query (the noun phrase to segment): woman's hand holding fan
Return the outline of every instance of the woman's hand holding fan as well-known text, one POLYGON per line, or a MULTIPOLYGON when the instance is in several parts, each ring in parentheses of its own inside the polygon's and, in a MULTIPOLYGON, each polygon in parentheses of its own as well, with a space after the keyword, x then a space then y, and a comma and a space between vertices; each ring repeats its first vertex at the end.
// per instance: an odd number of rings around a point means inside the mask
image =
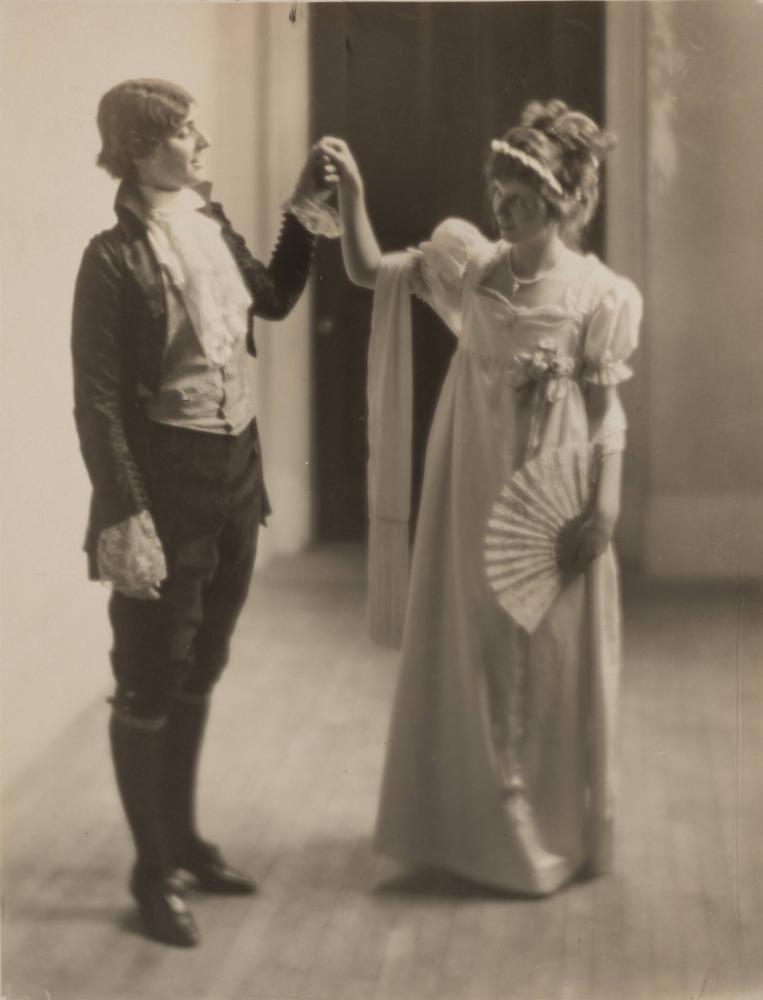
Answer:
POLYGON ((593 473, 591 451, 588 446, 566 446, 539 454, 514 473, 502 490, 490 513, 485 540, 484 557, 488 580, 501 605, 521 627, 530 633, 534 631, 550 607, 567 577, 603 551, 611 535, 597 513, 589 510, 593 473))
POLYGON ((592 509, 581 521, 577 522, 564 541, 559 547, 559 563, 563 574, 573 575, 584 571, 592 561, 603 553, 611 543, 614 534, 615 520, 600 510, 592 509))

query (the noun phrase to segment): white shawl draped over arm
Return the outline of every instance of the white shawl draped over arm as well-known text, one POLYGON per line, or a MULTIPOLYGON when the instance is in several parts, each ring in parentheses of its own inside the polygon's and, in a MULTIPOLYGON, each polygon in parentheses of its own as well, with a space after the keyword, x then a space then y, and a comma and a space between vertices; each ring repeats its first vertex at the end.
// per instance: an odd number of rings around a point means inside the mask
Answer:
POLYGON ((368 453, 367 481, 369 512, 368 588, 368 624, 370 636, 379 643, 399 647, 402 639, 408 590, 413 378, 412 369, 411 313, 409 292, 410 274, 414 259, 410 253, 395 253, 382 256, 376 281, 367 367, 368 453))

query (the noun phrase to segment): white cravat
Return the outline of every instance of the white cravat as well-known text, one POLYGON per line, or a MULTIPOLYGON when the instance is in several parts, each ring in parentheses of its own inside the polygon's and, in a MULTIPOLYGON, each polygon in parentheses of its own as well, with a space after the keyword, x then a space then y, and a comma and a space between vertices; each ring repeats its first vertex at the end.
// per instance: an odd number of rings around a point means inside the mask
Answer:
POLYGON ((218 223, 198 210, 204 206, 204 200, 194 191, 187 188, 176 191, 163 191, 141 186, 141 191, 149 209, 146 221, 149 241, 158 259, 182 297, 190 318, 207 358, 215 365, 223 366, 228 360, 238 340, 244 337, 247 329, 247 313, 253 300, 232 255, 223 238, 218 223))

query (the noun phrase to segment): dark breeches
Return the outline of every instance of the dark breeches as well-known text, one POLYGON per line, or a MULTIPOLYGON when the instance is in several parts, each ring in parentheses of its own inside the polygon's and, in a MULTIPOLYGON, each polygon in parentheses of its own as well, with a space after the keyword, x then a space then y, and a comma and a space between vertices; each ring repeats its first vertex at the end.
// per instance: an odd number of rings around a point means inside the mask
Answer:
POLYGON ((230 640, 248 591, 255 559, 259 524, 267 510, 257 426, 253 423, 235 438, 155 424, 150 427, 151 461, 151 510, 165 553, 169 575, 160 588, 160 600, 139 600, 114 592, 108 605, 113 632, 112 665, 117 684, 114 710, 141 720, 165 717, 174 693, 203 698, 210 693, 228 660, 230 640))

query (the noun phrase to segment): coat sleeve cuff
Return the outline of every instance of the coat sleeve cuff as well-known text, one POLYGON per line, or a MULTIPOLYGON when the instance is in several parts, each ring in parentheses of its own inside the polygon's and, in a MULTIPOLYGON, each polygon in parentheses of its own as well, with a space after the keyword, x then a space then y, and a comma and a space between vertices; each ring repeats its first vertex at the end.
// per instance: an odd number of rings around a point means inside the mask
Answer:
POLYGON ((332 239, 342 236, 343 228, 338 212, 332 207, 324 202, 318 202, 307 197, 298 199, 291 199, 284 203, 283 210, 293 215, 306 230, 314 236, 321 236, 332 239))

